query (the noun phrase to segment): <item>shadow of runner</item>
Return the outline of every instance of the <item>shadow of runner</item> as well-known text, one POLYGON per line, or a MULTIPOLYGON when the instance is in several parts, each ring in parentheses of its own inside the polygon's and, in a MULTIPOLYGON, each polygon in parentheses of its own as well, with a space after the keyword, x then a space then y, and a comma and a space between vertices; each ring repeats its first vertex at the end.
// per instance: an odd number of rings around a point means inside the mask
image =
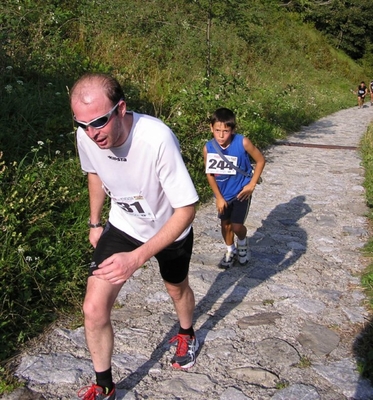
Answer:
POLYGON ((234 267, 229 270, 219 273, 206 294, 199 302, 196 307, 196 318, 210 310, 215 303, 225 294, 227 295, 218 309, 214 311, 214 315, 209 317, 200 328, 198 338, 202 344, 208 332, 222 319, 243 301, 249 290, 254 288, 278 273, 290 267, 307 251, 307 234, 298 224, 298 220, 310 212, 310 208, 305 202, 305 196, 298 196, 287 203, 279 204, 267 217, 249 240, 249 246, 251 253, 250 267, 234 267))
MULTIPOLYGON (((251 251, 251 258, 250 263, 254 267, 233 267, 218 273, 205 296, 200 300, 196 306, 194 317, 195 320, 208 313, 220 298, 226 295, 219 307, 213 315, 209 315, 196 334, 200 343, 199 353, 202 348, 208 332, 212 329, 236 307, 242 302, 249 291, 278 273, 290 267, 307 251, 307 233, 299 226, 298 221, 312 210, 305 201, 305 196, 297 196, 288 202, 280 204, 274 208, 249 240, 249 247, 251 251)), ((180 324, 175 323, 169 332, 152 353, 149 360, 117 384, 118 389, 132 390, 148 373, 151 368, 161 359, 172 335, 177 333, 180 324)), ((205 269, 194 273, 201 276, 210 273, 205 269)))
POLYGON ((359 399, 363 399, 366 392, 367 380, 373 385, 373 319, 370 319, 366 324, 364 328, 357 336, 353 345, 353 349, 357 364, 360 377, 354 396, 354 398, 359 399))

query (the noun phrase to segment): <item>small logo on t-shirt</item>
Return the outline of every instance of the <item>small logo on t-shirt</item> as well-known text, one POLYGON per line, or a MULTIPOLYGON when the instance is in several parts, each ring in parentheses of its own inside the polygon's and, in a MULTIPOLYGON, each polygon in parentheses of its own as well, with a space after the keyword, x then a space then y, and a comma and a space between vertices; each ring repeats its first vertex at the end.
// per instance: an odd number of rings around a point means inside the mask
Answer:
POLYGON ((116 161, 122 162, 126 162, 128 160, 124 157, 118 157, 112 156, 108 156, 109 159, 116 161))
POLYGON ((95 268, 97 268, 96 262, 94 261, 92 261, 89 266, 90 269, 95 268))

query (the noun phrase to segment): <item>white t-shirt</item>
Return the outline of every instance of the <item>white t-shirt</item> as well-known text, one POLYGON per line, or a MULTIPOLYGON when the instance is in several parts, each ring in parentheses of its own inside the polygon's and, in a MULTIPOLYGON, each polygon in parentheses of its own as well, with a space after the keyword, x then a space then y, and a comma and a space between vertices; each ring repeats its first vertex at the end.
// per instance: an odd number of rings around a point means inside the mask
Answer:
MULTIPOLYGON (((173 214, 174 209, 193 204, 198 201, 198 195, 181 156, 178 140, 170 129, 159 119, 146 115, 133 112, 133 123, 131 131, 126 141, 122 146, 109 149, 100 149, 80 127, 77 131, 77 140, 80 160, 83 171, 90 173, 96 173, 100 178, 106 191, 111 198, 111 205, 109 220, 114 226, 144 243, 157 233, 173 214)), ((177 240, 184 238, 190 230, 189 226, 177 240)))

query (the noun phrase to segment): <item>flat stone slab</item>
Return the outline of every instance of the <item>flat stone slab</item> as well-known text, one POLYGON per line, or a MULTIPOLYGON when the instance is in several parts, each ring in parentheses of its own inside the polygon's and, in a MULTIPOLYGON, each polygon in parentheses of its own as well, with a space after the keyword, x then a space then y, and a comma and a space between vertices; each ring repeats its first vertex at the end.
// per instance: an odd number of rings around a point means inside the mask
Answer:
POLYGON ((236 379, 244 381, 249 384, 256 385, 267 388, 272 388, 276 387, 276 386, 279 381, 279 377, 275 374, 269 371, 262 368, 254 367, 243 367, 239 368, 229 369, 228 372, 230 376, 236 379))
POLYGON ((273 312, 274 313, 263 313, 257 314, 250 316, 246 316, 242 318, 238 321, 238 325, 241 329, 245 329, 251 326, 265 325, 274 324, 276 320, 276 319, 281 318, 281 314, 273 312))
POLYGON ((309 385, 295 384, 281 390, 272 397, 272 400, 322 400, 321 396, 318 393, 315 387, 309 385))
POLYGON ((356 367, 356 364, 347 359, 343 359, 343 360, 332 362, 326 365, 316 365, 313 367, 322 377, 326 379, 334 386, 339 386, 343 388, 343 393, 346 397, 358 400, 365 400, 373 398, 373 389, 370 383, 366 380, 360 377, 356 367))
POLYGON ((291 345, 285 341, 277 338, 267 338, 256 344, 256 348, 260 356, 262 365, 274 366, 277 364, 290 366, 294 366, 300 362, 300 356, 297 350, 291 345))
POLYGON ((29 356, 23 358, 22 361, 17 370, 17 376, 33 381, 38 384, 47 384, 52 383, 57 384, 68 384, 72 385, 77 383, 84 373, 88 375, 91 371, 92 366, 90 361, 86 360, 78 360, 70 354, 50 354, 52 355, 29 356))
POLYGON ((302 346, 311 350, 318 356, 330 354, 339 344, 340 338, 338 334, 326 327, 322 325, 316 324, 311 322, 307 322, 303 327, 301 332, 297 339, 302 346))

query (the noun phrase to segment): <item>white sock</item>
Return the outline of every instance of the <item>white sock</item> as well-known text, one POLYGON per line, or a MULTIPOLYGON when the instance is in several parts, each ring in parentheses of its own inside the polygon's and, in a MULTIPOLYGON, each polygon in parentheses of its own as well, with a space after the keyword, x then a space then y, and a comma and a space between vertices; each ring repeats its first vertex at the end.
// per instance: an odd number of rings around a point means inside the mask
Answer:
POLYGON ((237 240, 237 245, 243 246, 246 245, 246 237, 242 240, 241 241, 238 237, 237 240))
POLYGON ((235 252, 236 250, 236 248, 234 244, 233 244, 229 246, 227 244, 227 251, 230 252, 235 252))

